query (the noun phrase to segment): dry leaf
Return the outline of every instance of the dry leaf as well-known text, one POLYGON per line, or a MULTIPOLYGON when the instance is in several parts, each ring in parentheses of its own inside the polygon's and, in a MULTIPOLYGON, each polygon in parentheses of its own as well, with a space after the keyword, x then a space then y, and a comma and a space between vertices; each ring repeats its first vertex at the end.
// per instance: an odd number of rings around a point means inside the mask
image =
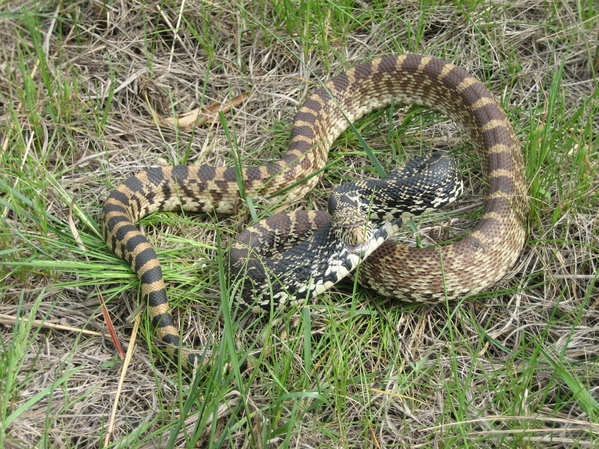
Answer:
POLYGON ((250 92, 247 92, 233 98, 229 102, 222 103, 216 102, 207 107, 202 109, 198 108, 185 114, 179 116, 175 118, 170 117, 165 119, 165 121, 178 127, 183 130, 193 126, 200 126, 209 123, 216 123, 218 120, 218 112, 221 111, 225 113, 238 106, 249 97, 250 92))

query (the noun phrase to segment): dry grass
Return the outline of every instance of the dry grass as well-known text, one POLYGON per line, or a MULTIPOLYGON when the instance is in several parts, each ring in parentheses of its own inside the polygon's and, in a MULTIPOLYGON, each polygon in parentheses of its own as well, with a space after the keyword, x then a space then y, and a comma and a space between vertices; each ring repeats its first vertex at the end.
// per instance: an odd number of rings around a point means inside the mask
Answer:
MULTIPOLYGON (((599 237, 597 184, 599 105, 596 76, 599 9, 591 0, 566 1, 358 2, 273 2, 250 4, 227 2, 3 2, 0 14, 0 185, 0 280, 3 349, 0 364, 1 436, 4 447, 96 447, 108 444, 121 447, 547 447, 597 447, 599 427, 599 324, 597 276, 599 237), (122 367, 109 339, 30 321, 107 333, 94 288, 99 287, 124 343, 131 336, 129 317, 139 309, 135 276, 106 249, 96 232, 100 208, 109 191, 127 176, 157 164, 232 164, 232 144, 246 164, 263 163, 283 152, 294 112, 315 85, 352 66, 379 55, 404 52, 424 53, 451 60, 478 76, 502 101, 524 146, 532 203, 528 243, 514 271, 491 291, 448 306, 429 307, 393 304, 347 285, 322 297, 314 307, 266 319, 228 313, 218 269, 228 241, 250 220, 246 209, 231 217, 202 217, 161 214, 144 219, 145 232, 158 247, 172 299, 189 345, 214 349, 216 368, 191 386, 139 339, 125 375, 111 436, 106 434, 122 367), (250 91, 251 98, 226 116, 231 142, 219 123, 181 132, 155 119, 182 113, 250 91), (296 338, 274 347, 276 356, 263 358, 245 377, 234 371, 222 376, 217 366, 236 360, 233 345, 245 352, 275 340, 280 324, 297 319, 296 338), (232 340, 239 326, 242 337, 232 340)), ((469 227, 480 211, 482 193, 478 167, 456 129, 436 114, 422 113, 403 123, 407 109, 397 109, 390 128, 388 112, 358 127, 387 170, 430 148, 456 148, 469 188, 451 221, 456 230, 469 227)), ((331 188, 344 180, 375 174, 351 132, 344 134, 330 155, 331 166, 321 184, 295 207, 323 207, 331 188)), ((421 240, 446 238, 448 217, 421 222, 421 240)), ((141 321, 142 338, 151 343, 153 333, 144 317, 141 321)), ((260 215, 267 215, 273 201, 258 201, 260 215)))

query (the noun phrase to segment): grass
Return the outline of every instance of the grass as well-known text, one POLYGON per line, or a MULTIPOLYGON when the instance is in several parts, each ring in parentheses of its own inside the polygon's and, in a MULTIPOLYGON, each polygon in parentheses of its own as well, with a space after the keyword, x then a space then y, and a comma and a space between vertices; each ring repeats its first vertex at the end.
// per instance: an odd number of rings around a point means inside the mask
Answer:
MULTIPOLYGON (((366 447, 594 447, 598 445, 599 328, 597 274, 599 242, 597 178, 599 97, 597 86, 599 10, 593 1, 396 1, 359 3, 315 1, 213 2, 40 2, 0 1, 0 281, 2 349, 0 353, 0 447, 366 447), (141 310, 137 277, 104 246, 98 231, 99 210, 109 191, 129 175, 160 163, 263 164, 284 152, 294 111, 319 83, 352 66, 380 55, 409 52, 430 54, 459 64, 483 81, 502 103, 523 145, 532 204, 527 245, 514 271, 490 291, 437 307, 401 304, 375 296, 349 281, 305 307, 258 317, 238 309, 225 268, 229 241, 255 217, 267 216, 280 206, 275 199, 252 198, 253 211, 243 207, 231 218, 160 213, 141 221, 162 262, 170 299, 187 345, 206 350, 213 364, 200 376, 189 380, 155 345, 149 319, 142 313, 135 344, 132 318, 141 310), (169 117, 252 90, 251 98, 212 125, 181 132, 161 124, 152 114, 169 117), (118 360, 98 303, 104 299, 120 340, 133 354, 128 365, 118 360), (265 351, 243 371, 247 355, 263 347, 265 351)), ((429 216, 403 231, 401 238, 414 242, 444 241, 468 229, 480 214, 482 184, 479 163, 454 126, 438 113, 397 105, 354 124, 386 172, 424 152, 450 149, 463 170, 467 191, 454 210, 429 216)), ((377 173, 355 133, 349 130, 336 140, 323 181, 294 207, 324 208, 330 192, 337 184, 377 173)))

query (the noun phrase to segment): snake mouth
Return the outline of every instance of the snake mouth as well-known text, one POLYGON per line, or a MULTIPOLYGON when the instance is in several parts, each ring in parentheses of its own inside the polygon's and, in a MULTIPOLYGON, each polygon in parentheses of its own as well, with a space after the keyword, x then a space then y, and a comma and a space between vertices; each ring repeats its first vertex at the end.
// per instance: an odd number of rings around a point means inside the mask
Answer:
POLYGON ((368 250, 369 244, 368 240, 366 242, 355 244, 350 244, 346 243, 345 245, 348 251, 355 254, 360 254, 364 253, 368 250))
POLYGON ((361 243, 359 244, 346 244, 346 248, 351 252, 361 252, 363 249, 365 245, 361 243))

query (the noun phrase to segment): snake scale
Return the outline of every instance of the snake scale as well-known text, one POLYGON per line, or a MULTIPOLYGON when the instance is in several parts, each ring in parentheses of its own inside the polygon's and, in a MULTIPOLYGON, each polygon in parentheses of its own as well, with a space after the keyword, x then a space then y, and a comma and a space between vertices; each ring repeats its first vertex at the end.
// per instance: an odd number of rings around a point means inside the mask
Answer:
MULTIPOLYGON (((291 133, 289 148, 281 159, 261 166, 242 168, 244 189, 247 196, 269 197, 285 189, 284 198, 290 200, 300 197, 313 188, 320 178, 332 143, 352 122, 375 110, 393 104, 421 105, 438 110, 456 122, 466 134, 479 154, 487 185, 482 216, 471 233, 455 243, 431 248, 407 247, 389 239, 360 265, 358 282, 385 295, 422 302, 438 302, 456 298, 469 292, 479 292, 501 279, 514 264, 523 247, 525 239, 524 219, 527 212, 527 188, 520 145, 505 114, 492 95, 480 82, 461 68, 436 58, 416 55, 400 55, 380 58, 357 66, 336 77, 315 91, 297 111, 291 133)), ((143 296, 149 299, 149 310, 159 338, 169 346, 171 354, 176 355, 180 344, 179 333, 170 312, 160 265, 154 250, 135 224, 142 217, 156 211, 180 210, 231 215, 241 203, 236 167, 188 166, 165 166, 150 169, 129 178, 110 193, 103 209, 102 223, 104 240, 112 251, 127 262, 140 278, 143 296)), ((197 359, 186 351, 184 358, 193 364, 197 359)))

